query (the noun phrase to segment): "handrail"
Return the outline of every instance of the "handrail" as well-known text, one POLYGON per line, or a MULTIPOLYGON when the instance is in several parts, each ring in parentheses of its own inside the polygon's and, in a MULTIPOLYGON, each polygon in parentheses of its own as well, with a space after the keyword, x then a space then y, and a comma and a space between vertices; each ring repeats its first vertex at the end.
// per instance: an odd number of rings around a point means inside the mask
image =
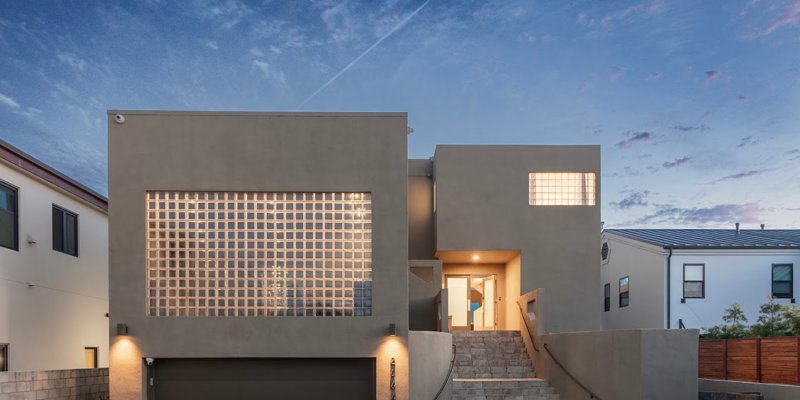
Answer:
MULTIPOLYGON (((562 371, 580 387, 586 392, 590 395, 590 399, 603 400, 584 385, 573 375, 568 371, 552 352, 548 347, 547 343, 544 343, 543 346, 547 353, 550 357, 562 371)), ((525 318, 526 316, 521 304, 517 301, 518 306, 521 314, 522 314, 522 321, 525 326, 532 345, 535 351, 539 353, 539 349, 536 346, 534 337, 531 333, 525 318)))
POLYGON ((456 352, 457 346, 454 344, 452 344, 452 357, 451 361, 447 375, 438 391, 433 400, 437 400, 445 388, 450 379, 454 365, 456 356, 456 352))

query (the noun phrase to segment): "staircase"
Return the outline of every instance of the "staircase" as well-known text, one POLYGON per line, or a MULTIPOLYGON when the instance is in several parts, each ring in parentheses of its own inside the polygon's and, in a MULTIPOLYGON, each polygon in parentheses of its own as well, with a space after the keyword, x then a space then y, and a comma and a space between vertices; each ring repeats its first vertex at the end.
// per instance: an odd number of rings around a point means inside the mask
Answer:
POLYGON ((455 364, 453 373, 452 400, 558 400, 558 396, 545 380, 535 378, 533 367, 519 332, 515 331, 453 331, 453 341, 457 348, 455 364))

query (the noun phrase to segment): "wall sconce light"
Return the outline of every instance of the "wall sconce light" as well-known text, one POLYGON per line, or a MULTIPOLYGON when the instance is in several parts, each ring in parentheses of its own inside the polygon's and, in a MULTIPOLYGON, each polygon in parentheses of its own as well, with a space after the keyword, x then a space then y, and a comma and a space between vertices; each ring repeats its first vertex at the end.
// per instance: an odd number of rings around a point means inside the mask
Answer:
POLYGON ((122 336, 128 335, 129 330, 128 326, 124 323, 118 323, 116 329, 117 327, 117 335, 122 336))
POLYGON ((476 254, 472 256, 472 261, 475 262, 479 261, 480 260, 480 256, 476 254))
POLYGON ((389 326, 389 333, 388 331, 389 336, 393 337, 397 335, 396 334, 397 328, 395 323, 390 323, 389 326))

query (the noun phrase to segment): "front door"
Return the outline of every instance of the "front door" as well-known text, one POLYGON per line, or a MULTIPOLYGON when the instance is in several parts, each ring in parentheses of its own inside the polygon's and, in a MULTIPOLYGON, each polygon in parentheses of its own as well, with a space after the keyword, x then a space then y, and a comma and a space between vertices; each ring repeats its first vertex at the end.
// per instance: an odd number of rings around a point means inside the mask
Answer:
POLYGON ((494 330, 496 326, 495 306, 496 302, 496 277, 492 275, 447 275, 445 281, 448 292, 448 309, 449 325, 452 330, 494 330))

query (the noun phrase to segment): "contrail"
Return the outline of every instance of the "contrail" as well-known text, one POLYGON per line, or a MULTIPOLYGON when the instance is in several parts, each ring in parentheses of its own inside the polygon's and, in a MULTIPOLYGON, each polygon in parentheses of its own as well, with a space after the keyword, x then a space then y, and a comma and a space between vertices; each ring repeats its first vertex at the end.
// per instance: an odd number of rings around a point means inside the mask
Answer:
POLYGON ((425 2, 410 14, 404 18, 387 33, 368 48, 337 73, 318 89, 297 106, 297 110, 301 108, 325 89, 343 74, 385 40, 402 27, 428 4, 432 0, 426 0, 425 2))

